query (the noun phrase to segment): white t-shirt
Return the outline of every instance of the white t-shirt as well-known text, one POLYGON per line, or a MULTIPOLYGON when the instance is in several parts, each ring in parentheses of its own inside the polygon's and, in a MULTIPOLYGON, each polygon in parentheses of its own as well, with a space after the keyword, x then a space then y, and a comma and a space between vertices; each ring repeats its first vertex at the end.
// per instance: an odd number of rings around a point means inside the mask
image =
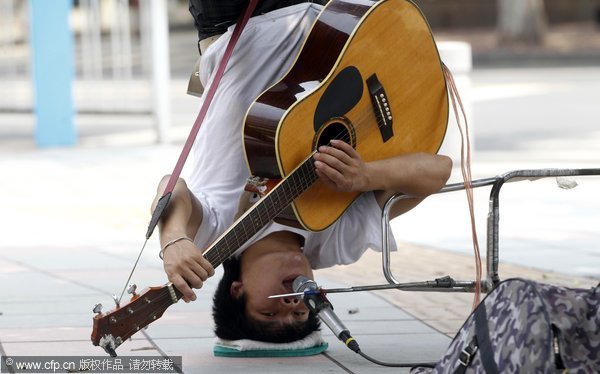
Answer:
MULTIPOLYGON (((336 265, 344 265, 356 262, 368 248, 381 251, 383 231, 381 224, 382 211, 377 202, 372 192, 362 194, 356 199, 339 220, 323 231, 317 232, 311 232, 286 226, 273 222, 268 225, 252 237, 246 244, 236 251, 234 255, 239 256, 251 244, 273 232, 282 231, 290 231, 302 235, 305 239, 303 253, 308 259, 313 269, 327 268, 336 265)), ((389 243, 391 250, 396 250, 395 240, 391 236, 389 243)))
MULTIPOLYGON (((250 19, 241 36, 229 61, 228 66, 194 144, 191 172, 186 177, 188 186, 203 206, 203 220, 195 239, 196 246, 204 249, 231 225, 237 211, 239 198, 250 175, 243 152, 243 122, 247 109, 260 94, 284 76, 291 66, 322 7, 312 3, 304 3, 273 11, 250 19)), ((318 233, 306 233, 305 253, 316 268, 355 262, 369 246, 378 247, 381 241, 380 210, 371 192, 360 196, 342 218, 328 229, 318 233)), ((205 88, 209 87, 233 30, 233 26, 204 52, 200 68, 200 78, 205 88)))

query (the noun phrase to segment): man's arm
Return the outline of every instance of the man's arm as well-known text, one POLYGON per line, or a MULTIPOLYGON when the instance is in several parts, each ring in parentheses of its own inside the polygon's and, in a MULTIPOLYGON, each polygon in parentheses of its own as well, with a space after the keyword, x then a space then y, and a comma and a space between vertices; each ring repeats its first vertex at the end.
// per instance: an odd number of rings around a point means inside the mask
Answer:
POLYGON ((390 213, 392 218, 404 213, 417 205, 427 196, 436 192, 444 186, 450 175, 452 163, 447 156, 424 153, 410 153, 382 160, 365 163, 357 152, 347 143, 337 140, 332 140, 332 146, 321 146, 315 157, 315 166, 317 174, 322 182, 332 188, 342 191, 374 191, 378 203, 382 208, 388 198, 398 193, 402 193, 415 197, 411 199, 400 200, 395 204, 390 213))
MULTIPOLYGON (((185 240, 180 240, 168 247, 163 254, 164 268, 170 282, 184 294, 183 298, 186 302, 197 299, 192 288, 201 288, 205 280, 214 274, 214 270, 212 266, 202 255, 192 242, 185 240)), ((172 240, 182 237, 187 237, 193 240, 202 221, 203 216, 201 204, 188 188, 184 180, 179 178, 173 190, 168 206, 159 223, 159 231, 161 248, 172 240)), ((154 210, 167 185, 170 176, 166 175, 159 184, 156 197, 152 205, 152 210, 154 210)))

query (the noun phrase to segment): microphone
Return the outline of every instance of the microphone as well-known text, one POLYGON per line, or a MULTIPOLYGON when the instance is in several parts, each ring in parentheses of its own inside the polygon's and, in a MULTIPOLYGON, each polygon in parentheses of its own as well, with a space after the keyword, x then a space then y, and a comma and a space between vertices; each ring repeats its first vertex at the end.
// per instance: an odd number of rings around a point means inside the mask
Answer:
POLYGON ((301 275, 296 278, 293 282, 293 291, 299 293, 304 293, 303 298, 304 302, 311 312, 315 313, 330 329, 338 339, 354 352, 358 353, 360 350, 358 343, 351 335, 349 331, 334 312, 331 304, 322 292, 319 292, 319 287, 315 281, 301 275), (316 291, 314 292, 304 292, 306 291, 316 291))

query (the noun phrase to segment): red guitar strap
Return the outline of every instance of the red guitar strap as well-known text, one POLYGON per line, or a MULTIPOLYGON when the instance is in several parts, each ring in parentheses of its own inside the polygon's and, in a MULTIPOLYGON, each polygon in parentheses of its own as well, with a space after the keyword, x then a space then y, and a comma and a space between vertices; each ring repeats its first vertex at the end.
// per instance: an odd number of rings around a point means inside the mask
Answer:
POLYGON ((146 235, 146 240, 150 237, 167 206, 171 195, 177 181, 180 175, 201 125, 204 119, 215 94, 220 81, 237 42, 243 30, 254 10, 259 0, 250 0, 245 11, 237 22, 222 59, 220 62, 214 78, 208 90, 204 96, 204 101, 176 164, 161 198, 159 200, 151 218, 146 235))

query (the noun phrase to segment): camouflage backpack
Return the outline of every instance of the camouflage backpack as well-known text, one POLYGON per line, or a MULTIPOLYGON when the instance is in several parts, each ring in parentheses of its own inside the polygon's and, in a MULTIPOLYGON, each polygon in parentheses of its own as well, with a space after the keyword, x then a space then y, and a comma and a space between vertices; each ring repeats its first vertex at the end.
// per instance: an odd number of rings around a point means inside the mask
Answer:
POLYGON ((432 368, 417 367, 411 370, 411 374, 422 373, 553 373, 561 372, 576 373, 600 373, 600 286, 589 290, 558 287, 521 279, 509 279, 501 283, 491 291, 465 322, 451 343, 442 359, 432 368))

